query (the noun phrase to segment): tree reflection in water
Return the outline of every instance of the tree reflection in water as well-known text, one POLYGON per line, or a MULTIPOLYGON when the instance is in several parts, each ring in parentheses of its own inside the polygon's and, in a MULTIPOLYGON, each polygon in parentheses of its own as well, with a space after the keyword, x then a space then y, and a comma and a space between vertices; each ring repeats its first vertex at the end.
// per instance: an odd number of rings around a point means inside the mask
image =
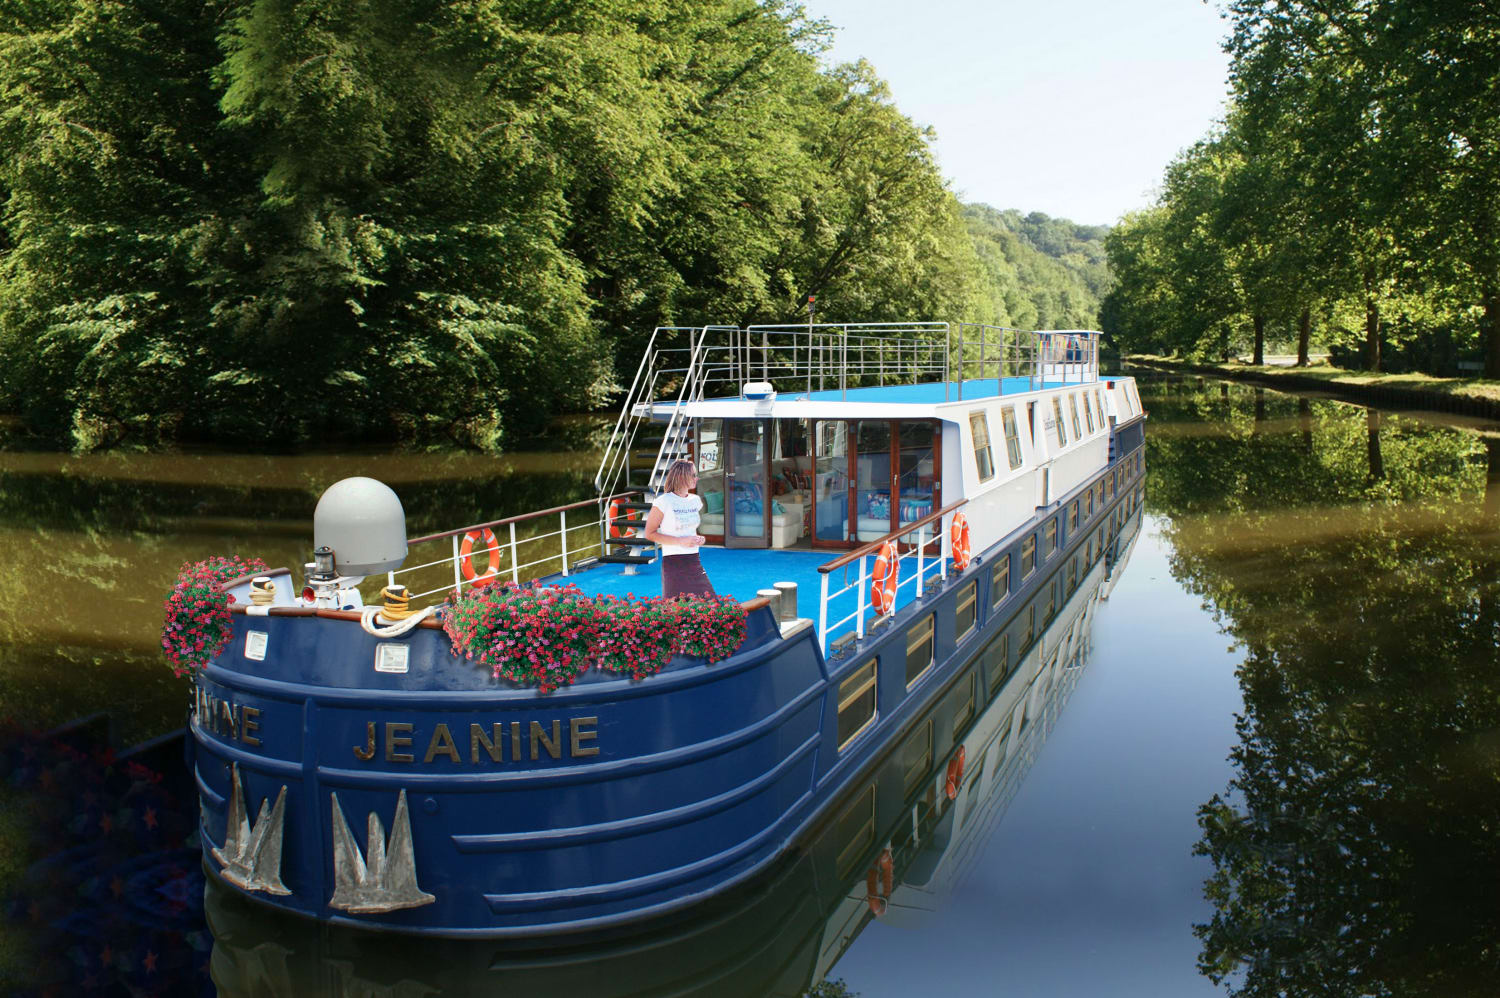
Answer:
POLYGON ((1168 517, 1175 576, 1211 604, 1218 620, 1246 652, 1238 676, 1245 702, 1231 759, 1237 773, 1226 790, 1201 806, 1198 851, 1214 864, 1204 889, 1216 912, 1195 931, 1201 942, 1200 971, 1236 995, 1444 995, 1491 993, 1500 963, 1495 899, 1500 878, 1500 555, 1496 509, 1500 448, 1477 435, 1334 403, 1271 395, 1262 414, 1248 392, 1236 392, 1226 418, 1217 392, 1172 383, 1156 386, 1151 408, 1149 508, 1168 517))

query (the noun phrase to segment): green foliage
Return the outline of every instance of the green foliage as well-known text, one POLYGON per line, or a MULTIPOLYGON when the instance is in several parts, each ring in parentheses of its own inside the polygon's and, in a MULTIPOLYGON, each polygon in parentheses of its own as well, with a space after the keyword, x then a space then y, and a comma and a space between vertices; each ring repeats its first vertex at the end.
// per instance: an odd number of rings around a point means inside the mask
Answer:
MULTIPOLYGON (((655 324, 794 320, 808 294, 818 295, 826 316, 866 320, 976 314, 981 273, 956 200, 933 163, 929 133, 901 114, 868 64, 819 67, 829 28, 783 0, 708 0, 704 3, 478 0, 434 7, 383 0, 166 0, 143 6, 111 0, 0 0, 0 195, 0 405, 20 411, 31 430, 82 448, 196 438, 286 446, 341 438, 439 440, 495 449, 506 432, 533 433, 556 412, 601 404, 655 324)), ((1080 293, 1070 289, 1037 315, 1073 315, 1080 293)))
POLYGON ((1101 300, 1113 284, 1103 243, 1109 227, 1081 225, 1035 212, 1024 216, 1017 210, 1000 211, 985 205, 966 205, 962 214, 983 273, 979 320, 1024 329, 1067 329, 1094 328, 1101 300))
POLYGON ((1393 345, 1401 367, 1448 375, 1458 360, 1485 360, 1486 377, 1500 377, 1500 33, 1500 19, 1482 5, 1350 0, 1237 0, 1227 5, 1233 95, 1223 128, 1173 162, 1157 206, 1132 220, 1111 245, 1111 260, 1121 284, 1100 316, 1105 329, 1131 350, 1173 349, 1188 355, 1224 354, 1250 334, 1257 345, 1277 327, 1283 337, 1316 321, 1337 357, 1376 371, 1388 365, 1382 348, 1393 345))

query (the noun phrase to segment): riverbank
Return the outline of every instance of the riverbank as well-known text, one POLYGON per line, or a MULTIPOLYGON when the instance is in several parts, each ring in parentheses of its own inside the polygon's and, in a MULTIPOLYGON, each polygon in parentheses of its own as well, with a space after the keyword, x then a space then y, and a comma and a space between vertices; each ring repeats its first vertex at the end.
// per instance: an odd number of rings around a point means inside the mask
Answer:
POLYGON ((1192 362, 1154 355, 1127 355, 1124 362, 1129 366, 1226 378, 1291 391, 1313 391, 1358 403, 1450 413, 1500 421, 1500 382, 1479 379, 1435 377, 1423 374, 1392 374, 1345 370, 1324 364, 1306 367, 1252 366, 1239 363, 1192 362))

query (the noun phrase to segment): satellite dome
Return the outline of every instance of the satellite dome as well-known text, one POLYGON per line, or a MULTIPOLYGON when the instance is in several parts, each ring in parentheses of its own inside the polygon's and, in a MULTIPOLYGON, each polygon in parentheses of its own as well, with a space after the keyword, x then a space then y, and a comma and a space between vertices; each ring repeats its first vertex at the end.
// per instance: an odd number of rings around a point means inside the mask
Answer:
POLYGON ((314 513, 314 547, 330 547, 334 553, 335 568, 343 576, 366 576, 399 568, 407 553, 404 510, 395 492, 381 481, 365 477, 352 477, 340 481, 329 487, 320 498, 314 513))

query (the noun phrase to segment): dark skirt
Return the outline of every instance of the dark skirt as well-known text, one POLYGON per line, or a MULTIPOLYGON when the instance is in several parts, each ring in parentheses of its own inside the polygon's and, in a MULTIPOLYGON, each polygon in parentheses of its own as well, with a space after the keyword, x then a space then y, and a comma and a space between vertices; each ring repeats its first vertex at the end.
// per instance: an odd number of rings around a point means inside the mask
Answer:
POLYGON ((669 597, 688 595, 715 596, 715 592, 702 566, 699 554, 664 555, 661 560, 663 595, 669 597))

